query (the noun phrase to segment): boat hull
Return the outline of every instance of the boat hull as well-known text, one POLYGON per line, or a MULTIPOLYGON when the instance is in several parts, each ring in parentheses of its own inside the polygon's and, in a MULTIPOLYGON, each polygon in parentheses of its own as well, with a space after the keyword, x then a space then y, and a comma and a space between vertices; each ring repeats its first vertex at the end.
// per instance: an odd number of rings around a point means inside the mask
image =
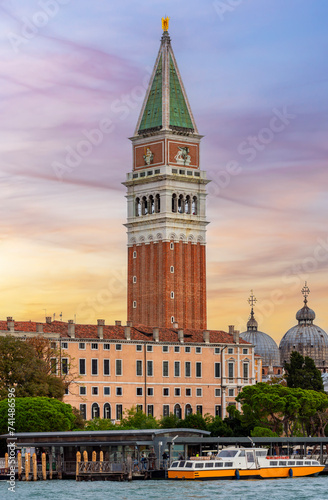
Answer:
POLYGON ((200 480, 223 479, 272 479, 290 477, 296 477, 315 476, 324 470, 324 466, 296 466, 294 467, 265 467, 258 469, 246 469, 248 470, 238 469, 212 470, 211 471, 201 470, 202 471, 172 470, 168 470, 168 479, 187 480, 200 480))

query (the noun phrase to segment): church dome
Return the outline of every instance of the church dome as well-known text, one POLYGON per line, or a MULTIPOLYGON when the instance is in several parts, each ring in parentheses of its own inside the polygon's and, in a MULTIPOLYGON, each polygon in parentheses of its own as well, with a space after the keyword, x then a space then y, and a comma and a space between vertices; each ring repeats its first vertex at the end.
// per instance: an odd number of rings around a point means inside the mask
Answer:
POLYGON ((280 366, 280 359, 279 350, 277 345, 275 341, 267 334, 258 330, 258 323, 254 316, 253 306, 256 301, 257 300, 253 297, 253 291, 249 301, 252 307, 251 310, 251 314, 249 319, 247 323, 247 331, 241 333, 240 336, 246 341, 254 344, 255 348, 254 352, 262 357, 262 362, 263 366, 280 366))
POLYGON ((297 312, 296 317, 298 324, 288 330, 281 340, 279 348, 280 350, 280 358, 282 365, 286 362, 289 362, 291 353, 295 351, 299 352, 303 357, 308 356, 312 358, 318 368, 323 369, 327 368, 328 364, 328 335, 323 329, 313 323, 315 316, 315 312, 307 306, 307 297, 310 291, 305 282, 305 286, 302 290, 304 297, 304 306, 297 312))

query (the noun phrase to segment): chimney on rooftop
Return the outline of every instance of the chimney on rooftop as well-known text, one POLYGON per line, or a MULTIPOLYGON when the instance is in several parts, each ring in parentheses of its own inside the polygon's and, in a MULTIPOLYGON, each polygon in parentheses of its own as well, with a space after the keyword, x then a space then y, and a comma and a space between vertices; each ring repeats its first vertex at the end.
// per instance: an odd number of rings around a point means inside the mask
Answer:
POLYGON ((75 338, 75 327, 74 320, 68 320, 68 336, 72 338, 75 338))
POLYGON ((210 344, 210 332, 206 330, 204 331, 203 332, 203 338, 204 342, 208 344, 209 342, 210 344))
POLYGON ((124 328, 124 333, 125 339, 130 341, 131 339, 131 327, 127 325, 124 328))
POLYGON ((47 324, 51 324, 52 320, 52 317, 51 316, 49 317, 50 316, 46 317, 46 322, 47 324))
POLYGON ((10 332, 14 332, 14 321, 12 317, 7 317, 7 328, 10 332))
POLYGON ((97 322, 97 334, 99 339, 103 339, 103 328, 105 324, 105 320, 101 319, 98 319, 97 322))
POLYGON ((233 339, 236 344, 239 344, 240 338, 240 332, 236 330, 233 333, 233 339))
POLYGON ((43 333, 43 324, 41 323, 36 323, 36 332, 39 333, 43 333))
POLYGON ((229 334, 233 335, 234 329, 234 325, 229 325, 228 329, 229 327, 229 334))
POLYGON ((115 322, 115 326, 121 326, 121 321, 117 320, 115 322))
POLYGON ((126 326, 132 327, 133 325, 132 321, 127 321, 126 324, 126 326))
POLYGON ((154 327, 153 330, 153 339, 155 342, 159 342, 159 329, 158 327, 154 327))
POLYGON ((176 329, 178 329, 178 323, 176 322, 173 323, 173 328, 176 329))
POLYGON ((183 343, 184 341, 184 333, 183 329, 179 329, 178 332, 178 339, 180 343, 183 343))

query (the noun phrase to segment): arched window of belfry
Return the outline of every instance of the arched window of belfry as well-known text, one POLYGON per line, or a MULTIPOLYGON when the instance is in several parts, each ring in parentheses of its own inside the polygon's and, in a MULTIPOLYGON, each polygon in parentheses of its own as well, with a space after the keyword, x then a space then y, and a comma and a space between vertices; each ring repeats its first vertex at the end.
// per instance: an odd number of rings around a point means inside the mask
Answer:
POLYGON ((144 196, 142 199, 142 215, 147 215, 148 213, 148 205, 147 198, 144 196))
POLYGON ((141 214, 141 204, 140 199, 138 196, 135 201, 135 216, 140 216, 141 214))
POLYGON ((186 214, 190 214, 191 212, 191 197, 188 195, 187 194, 185 201, 185 212, 186 214))
POLYGON ((149 198, 149 212, 150 214, 154 214, 155 212, 155 208, 154 199, 153 195, 150 195, 149 198))
POLYGON ((155 201, 155 213, 160 213, 160 195, 158 194, 156 194, 155 201))
POLYGON ((178 202, 178 213, 184 213, 184 199, 183 195, 179 195, 178 202))
POLYGON ((172 196, 172 212, 177 212, 177 196, 178 195, 174 194, 172 196))
POLYGON ((192 213, 193 215, 197 215, 197 201, 198 201, 196 196, 194 196, 192 202, 192 213))

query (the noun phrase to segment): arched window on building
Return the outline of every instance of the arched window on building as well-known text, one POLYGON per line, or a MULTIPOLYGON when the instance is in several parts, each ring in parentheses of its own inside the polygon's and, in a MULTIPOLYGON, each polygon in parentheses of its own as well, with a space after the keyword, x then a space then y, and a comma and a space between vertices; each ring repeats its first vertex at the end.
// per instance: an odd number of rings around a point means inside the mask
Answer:
POLYGON ((140 199, 138 196, 135 201, 135 215, 136 217, 141 215, 141 204, 140 199))
POLYGON ((91 413, 92 419, 101 417, 100 416, 100 411, 98 403, 93 403, 91 409, 91 413))
POLYGON ((178 213, 184 213, 185 206, 184 205, 184 199, 183 195, 179 195, 178 202, 178 213))
POLYGON ((182 418, 182 414, 181 407, 179 404, 176 404, 174 407, 174 415, 175 415, 180 419, 182 418))
POLYGON ((142 215, 147 215, 148 213, 148 205, 147 198, 144 196, 142 199, 142 215))
POLYGON ((160 213, 160 195, 158 194, 156 194, 155 201, 155 213, 160 213))
POLYGON ((192 408, 190 404, 187 404, 185 407, 185 417, 187 417, 187 416, 192 414, 192 408))
POLYGON ((109 403, 105 403, 104 406, 104 419, 111 419, 111 407, 109 403))
POLYGON ((153 195, 150 195, 149 198, 149 212, 150 214, 154 214, 155 212, 155 208, 154 199, 153 195))
POLYGON ((191 214, 191 197, 188 195, 187 194, 185 201, 185 213, 187 214, 191 214))
POLYGON ((197 198, 198 197, 194 196, 192 202, 192 213, 193 215, 197 215, 197 198))
POLYGON ((172 212, 177 212, 177 196, 178 195, 174 194, 172 196, 172 212))

